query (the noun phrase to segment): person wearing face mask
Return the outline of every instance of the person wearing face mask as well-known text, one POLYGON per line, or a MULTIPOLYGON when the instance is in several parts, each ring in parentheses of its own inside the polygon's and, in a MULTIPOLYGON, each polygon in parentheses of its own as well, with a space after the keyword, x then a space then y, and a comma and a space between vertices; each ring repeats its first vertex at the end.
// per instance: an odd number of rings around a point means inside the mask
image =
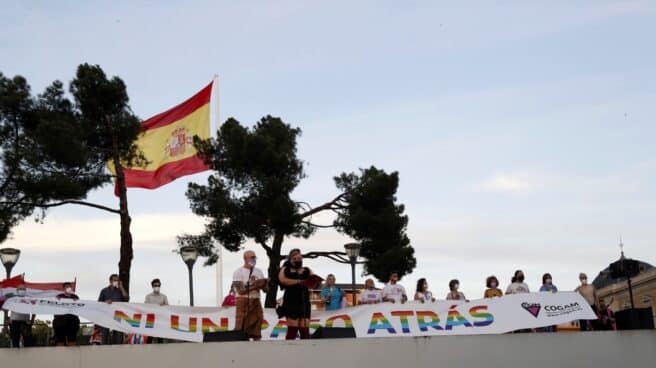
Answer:
MULTIPOLYGON (((151 280, 151 285, 153 292, 146 295, 144 303, 147 304, 152 304, 162 306, 169 305, 169 303, 166 295, 160 292, 161 286, 161 282, 158 278, 151 280)), ((165 339, 157 337, 152 337, 149 341, 153 343, 163 343, 165 339)))
POLYGON ((459 281, 456 279, 454 279, 449 282, 449 286, 450 292, 446 295, 446 300, 457 300, 468 301, 463 293, 459 291, 459 281))
MULTIPOLYGON (((117 274, 112 274, 109 278, 110 285, 102 289, 99 296, 98 301, 110 304, 114 302, 129 302, 129 297, 127 292, 124 288, 117 274)), ((123 333, 116 331, 111 331, 107 328, 103 328, 103 344, 123 344, 124 337, 123 333)))
MULTIPOLYGON (((10 315, 10 322, 9 329, 12 346, 15 348, 20 348, 21 337, 23 342, 23 347, 28 347, 32 346, 32 326, 36 315, 34 315, 19 313, 12 311, 10 315)), ((16 296, 21 297, 26 296, 26 286, 23 284, 17 286, 15 294, 9 296, 16 296)))
MULTIPOLYGON (((548 292, 555 293, 559 290, 557 288, 553 283, 551 274, 545 273, 542 278, 542 285, 540 288, 540 292, 548 292)), ((537 332, 557 332, 557 326, 553 325, 545 327, 536 329, 537 332)))
MULTIPOLYGON (((586 273, 580 273, 579 278, 581 284, 574 290, 582 295, 587 302, 591 307, 596 314, 597 312, 596 302, 597 298, 596 291, 593 285, 588 283, 588 279, 586 273)), ((580 320, 580 331, 587 331, 592 330, 592 324, 587 320, 580 320)))
POLYGON ((301 339, 309 339, 309 321, 311 314, 309 291, 306 285, 308 280, 314 278, 314 274, 308 267, 304 267, 302 261, 302 255, 300 249, 292 249, 289 254, 287 260, 281 269, 278 276, 282 287, 285 291, 282 306, 279 313, 286 317, 287 325, 287 329, 286 340, 295 340, 298 332, 301 339))
POLYGON ((522 270, 517 270, 511 280, 511 284, 508 287, 505 294, 507 295, 512 294, 519 294, 530 293, 528 285, 524 282, 525 276, 522 270))
POLYGON ((158 278, 151 280, 151 285, 153 292, 146 295, 144 303, 147 304, 153 304, 162 306, 169 305, 169 303, 166 295, 160 292, 161 288, 161 282, 158 278))
POLYGON ((250 338, 257 340, 261 340, 261 327, 263 320, 263 310, 260 299, 260 290, 266 292, 268 287, 267 279, 259 268, 255 267, 257 259, 255 252, 249 250, 244 252, 243 257, 244 264, 233 273, 233 278, 232 287, 236 292, 236 318, 235 331, 242 331, 250 338))
POLYGON ((420 301, 423 303, 430 302, 434 302, 437 300, 432 296, 432 292, 428 291, 428 284, 425 278, 422 278, 417 281, 416 292, 414 298, 415 301, 420 301))
MULTIPOLYGON (((53 326, 56 344, 60 346, 73 346, 77 344, 77 335, 80 325, 80 321, 78 316, 70 314, 64 315, 55 315, 52 324, 53 326)), ((79 300, 79 297, 74 292, 71 283, 67 282, 63 284, 64 292, 56 296, 57 299, 64 299, 79 300)))
POLYGON ((554 293, 558 291, 557 287, 553 284, 552 280, 552 276, 548 273, 543 274, 542 282, 542 286, 541 286, 539 291, 542 292, 550 292, 554 293))
POLYGON ((341 288, 335 286, 336 279, 333 274, 329 274, 326 278, 326 286, 322 289, 320 294, 321 300, 325 305, 325 310, 338 310, 342 308, 342 301, 344 297, 344 293, 341 288))
POLYGON ((497 286, 499 286, 499 282, 496 276, 492 275, 493 276, 489 276, 486 280, 486 284, 487 288, 484 293, 484 298, 491 298, 504 296, 502 290, 497 286))

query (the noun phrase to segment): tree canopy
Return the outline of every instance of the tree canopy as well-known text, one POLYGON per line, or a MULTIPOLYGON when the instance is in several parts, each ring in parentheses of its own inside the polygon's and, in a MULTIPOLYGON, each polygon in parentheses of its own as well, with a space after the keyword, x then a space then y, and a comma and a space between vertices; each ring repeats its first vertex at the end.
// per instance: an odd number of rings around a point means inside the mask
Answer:
POLYGON ((77 69, 75 78, 71 81, 68 96, 61 81, 54 81, 41 95, 33 96, 25 78, 18 76, 10 79, 0 73, 0 243, 6 239, 12 228, 38 208, 43 209, 71 203, 89 206, 121 215, 121 237, 122 243, 120 272, 127 288, 129 280, 129 261, 132 257, 127 201, 123 192, 118 210, 84 201, 90 191, 111 182, 115 177, 107 171, 106 164, 111 161, 120 167, 121 163, 138 166, 145 163, 145 159, 134 142, 140 132, 140 121, 131 111, 125 84, 119 77, 107 78, 101 67, 96 65, 82 64, 77 69))
POLYGON ((404 214, 404 206, 397 203, 396 193, 399 185, 398 171, 389 174, 372 166, 368 169, 360 170, 360 176, 353 173, 340 175, 334 179, 338 188, 348 194, 346 198, 347 205, 339 211, 335 224, 336 228, 341 232, 353 238, 361 244, 361 256, 366 259, 365 268, 365 273, 374 275, 379 281, 386 282, 391 271, 397 271, 400 277, 412 271, 416 265, 414 250, 410 245, 410 240, 406 232, 408 221, 408 216, 404 214))
POLYGON ((310 221, 312 215, 322 211, 335 211, 339 216, 332 226, 364 244, 363 256, 367 261, 366 270, 382 280, 381 271, 393 267, 403 274, 411 271, 415 265, 412 248, 405 231, 408 219, 403 214, 403 205, 396 205, 395 195, 398 184, 398 173, 388 174, 373 167, 357 174, 343 174, 335 180, 342 193, 328 202, 313 208, 301 201, 294 200, 291 194, 305 176, 303 163, 297 156, 297 141, 302 131, 283 122, 279 117, 265 116, 250 129, 231 117, 218 129, 217 138, 206 140, 195 139, 194 144, 214 172, 205 185, 190 183, 186 194, 193 212, 208 219, 204 233, 195 235, 184 234, 177 239, 180 246, 193 245, 199 248, 201 255, 208 257, 207 265, 216 262, 215 239, 228 251, 239 251, 246 240, 251 239, 263 248, 269 258, 268 271, 270 282, 266 303, 269 307, 275 305, 277 285, 277 274, 283 257, 281 253, 283 241, 287 237, 309 238, 319 226, 310 221))

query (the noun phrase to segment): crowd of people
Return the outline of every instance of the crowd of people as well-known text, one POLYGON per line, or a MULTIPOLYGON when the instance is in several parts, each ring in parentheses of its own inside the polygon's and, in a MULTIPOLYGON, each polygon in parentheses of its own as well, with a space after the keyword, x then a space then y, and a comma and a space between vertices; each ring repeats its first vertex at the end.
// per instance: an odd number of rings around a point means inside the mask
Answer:
MULTIPOLYGON (((77 315, 66 314, 64 315, 54 315, 52 322, 52 327, 54 332, 53 343, 58 346, 72 346, 77 345, 77 338, 80 327, 80 320, 77 315)), ((36 316, 12 311, 10 315, 10 322, 9 329, 12 347, 29 347, 33 345, 32 328, 36 316)), ((98 301, 110 304, 114 302, 129 302, 129 296, 122 284, 117 274, 112 274, 109 278, 109 285, 102 289, 99 294, 98 301)), ((90 338, 90 344, 124 344, 126 335, 118 331, 114 331, 95 325, 90 338)), ((145 296, 144 304, 168 305, 168 300, 165 294, 160 293, 161 282, 158 278, 151 281, 152 292, 145 296)), ((66 281, 62 286, 63 292, 55 296, 59 299, 80 300, 74 292, 72 283, 66 281)), ((22 284, 16 287, 16 296, 26 296, 26 286, 22 284)), ((154 338, 152 342, 162 342, 162 339, 154 338)))
MULTIPOLYGON (((279 316, 286 318, 288 327, 286 339, 291 340, 298 338, 309 339, 309 323, 311 311, 310 298, 311 280, 315 276, 310 268, 303 266, 301 250, 292 249, 278 275, 279 283, 284 292, 282 305, 277 308, 279 316)), ((248 303, 237 303, 237 329, 242 331, 251 338, 257 340, 261 339, 260 325, 263 318, 259 295, 260 290, 265 291, 268 284, 263 273, 255 267, 257 258, 254 252, 248 250, 244 255, 244 265, 234 273, 232 288, 237 291, 233 296, 237 301, 247 299, 248 303)), ((598 298, 594 286, 588 282, 587 274, 581 273, 579 277, 580 284, 574 291, 579 292, 599 317, 596 321, 579 320, 581 331, 616 329, 614 314, 603 299, 598 298)), ((399 283, 399 272, 391 271, 387 284, 381 289, 377 289, 373 279, 369 278, 365 282, 364 288, 359 295, 359 304, 391 303, 406 303, 409 299, 405 288, 399 283)), ((525 279, 523 270, 517 270, 512 277, 511 282, 504 292, 500 287, 497 277, 492 275, 486 278, 486 288, 483 297, 488 298, 500 297, 504 295, 530 293, 530 289, 525 279)), ((345 292, 336 286, 336 279, 333 274, 329 274, 319 295, 327 310, 337 310, 347 306, 345 292)), ((417 282, 413 300, 424 303, 437 300, 429 289, 427 279, 421 278, 417 282)), ((449 291, 444 299, 458 301, 469 301, 460 289, 460 280, 454 279, 449 281, 449 291)), ((539 291, 554 293, 559 290, 554 284, 551 274, 544 273, 539 291)), ((556 332, 555 326, 549 326, 536 330, 542 332, 556 332)))
MULTIPOLYGON (((286 318, 287 328, 286 339, 310 339, 309 324, 311 312, 310 290, 318 287, 322 279, 314 274, 311 269, 303 265, 302 254, 299 249, 292 249, 278 274, 279 285, 284 291, 281 305, 276 308, 279 318, 286 318)), ((236 319, 235 330, 241 331, 251 339, 260 340, 263 317, 263 308, 261 302, 261 293, 268 291, 268 280, 260 269, 256 267, 257 257, 254 251, 243 252, 243 263, 233 274, 230 293, 223 302, 224 307, 236 306, 236 319)), ((579 277, 580 285, 574 290, 580 293, 599 317, 596 321, 579 320, 581 331, 616 329, 614 315, 605 300, 598 298, 594 286, 588 282, 587 274, 581 273, 579 277)), ((391 271, 387 284, 381 289, 376 288, 374 280, 370 278, 365 281, 364 289, 359 292, 359 304, 392 303, 406 303, 409 299, 405 288, 399 282, 399 272, 391 271)), ((54 341, 58 345, 76 345, 80 322, 78 316, 68 314, 53 316, 54 341)), ((511 294, 530 293, 523 270, 516 270, 505 292, 501 290, 497 276, 487 276, 484 298, 493 298, 511 294)), ((12 312, 10 327, 12 346, 18 347, 22 338, 23 346, 32 346, 31 328, 35 316, 12 312)), ((336 285, 336 277, 329 273, 319 295, 327 310, 337 310, 347 306, 346 293, 336 285)), ((98 301, 110 304, 114 302, 126 302, 130 299, 117 274, 109 276, 109 285, 100 291, 98 301)), ((91 344, 121 344, 125 342, 124 333, 95 326, 90 340, 91 344)), ((423 303, 435 302, 437 298, 433 295, 425 278, 421 278, 417 282, 412 300, 423 303)), ((144 304, 169 305, 167 296, 161 292, 161 283, 158 278, 151 281, 152 293, 145 296, 144 304)), ((459 280, 453 279, 448 282, 449 292, 445 295, 445 300, 468 301, 460 286, 459 280)), ((558 291, 550 274, 544 273, 539 291, 554 293, 558 291)), ((56 298, 79 300, 70 283, 63 283, 63 291, 56 298)), ((15 291, 18 296, 26 295, 25 285, 19 285, 15 291)), ((542 332, 555 332, 555 325, 538 329, 542 332)), ((155 338, 149 342, 161 343, 163 339, 155 338)))

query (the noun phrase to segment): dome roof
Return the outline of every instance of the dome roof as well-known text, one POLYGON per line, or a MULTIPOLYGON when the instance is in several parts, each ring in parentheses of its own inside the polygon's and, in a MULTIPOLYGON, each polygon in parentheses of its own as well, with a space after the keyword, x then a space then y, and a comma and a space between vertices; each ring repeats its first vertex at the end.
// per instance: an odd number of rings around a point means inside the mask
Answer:
MULTIPOLYGON (((614 278, 612 276, 611 269, 610 265, 601 271, 593 281, 592 285, 597 289, 603 288, 610 285, 626 281, 627 279, 626 277, 614 278)), ((649 270, 655 268, 651 264, 638 260, 637 259, 638 264, 639 272, 642 273, 649 270)), ((621 261, 621 257, 617 262, 621 261)), ((628 261, 629 259, 624 258, 628 261)))

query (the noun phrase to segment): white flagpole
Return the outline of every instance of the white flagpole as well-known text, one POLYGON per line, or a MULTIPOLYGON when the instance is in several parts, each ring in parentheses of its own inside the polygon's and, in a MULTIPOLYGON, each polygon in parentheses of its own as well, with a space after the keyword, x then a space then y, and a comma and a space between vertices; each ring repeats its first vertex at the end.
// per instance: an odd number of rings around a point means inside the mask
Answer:
MULTIPOLYGON (((221 244, 217 242, 215 245, 218 258, 216 264, 216 305, 221 306, 223 299, 223 260, 221 244)), ((218 132, 220 124, 219 103, 219 80, 218 75, 214 75, 213 80, 212 97, 212 104, 214 123, 211 128, 214 132, 218 132)))

